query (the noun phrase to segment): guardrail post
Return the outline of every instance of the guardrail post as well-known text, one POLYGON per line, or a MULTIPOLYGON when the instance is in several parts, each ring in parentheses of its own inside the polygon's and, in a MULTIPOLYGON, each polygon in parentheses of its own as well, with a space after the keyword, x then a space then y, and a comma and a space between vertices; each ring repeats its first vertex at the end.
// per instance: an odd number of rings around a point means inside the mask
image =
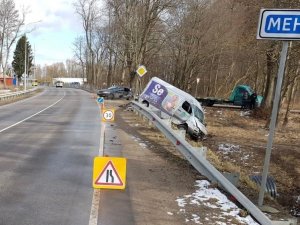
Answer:
POLYGON ((194 149, 200 153, 202 157, 206 159, 207 153, 207 147, 203 147, 205 146, 201 147, 194 147, 194 149))

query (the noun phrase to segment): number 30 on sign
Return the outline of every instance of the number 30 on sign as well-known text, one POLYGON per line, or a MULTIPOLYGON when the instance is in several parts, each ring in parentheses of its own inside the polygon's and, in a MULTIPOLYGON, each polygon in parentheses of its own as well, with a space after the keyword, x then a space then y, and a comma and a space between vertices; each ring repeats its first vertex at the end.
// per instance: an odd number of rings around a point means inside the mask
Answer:
POLYGON ((102 121, 106 122, 110 122, 114 121, 114 109, 103 109, 102 112, 102 121))

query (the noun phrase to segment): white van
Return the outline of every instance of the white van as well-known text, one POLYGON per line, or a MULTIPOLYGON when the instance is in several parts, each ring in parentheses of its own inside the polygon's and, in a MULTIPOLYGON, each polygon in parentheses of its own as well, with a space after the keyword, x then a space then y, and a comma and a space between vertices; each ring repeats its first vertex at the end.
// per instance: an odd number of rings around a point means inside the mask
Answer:
POLYGON ((64 84, 62 81, 58 81, 55 83, 56 89, 58 87, 62 88, 64 84))
POLYGON ((178 126, 184 128, 193 138, 200 139, 204 137, 207 133, 206 127, 204 121, 204 112, 199 102, 193 97, 189 94, 154 76, 149 82, 144 90, 139 97, 139 101, 149 107, 153 107, 168 115, 172 118, 172 122, 178 126))

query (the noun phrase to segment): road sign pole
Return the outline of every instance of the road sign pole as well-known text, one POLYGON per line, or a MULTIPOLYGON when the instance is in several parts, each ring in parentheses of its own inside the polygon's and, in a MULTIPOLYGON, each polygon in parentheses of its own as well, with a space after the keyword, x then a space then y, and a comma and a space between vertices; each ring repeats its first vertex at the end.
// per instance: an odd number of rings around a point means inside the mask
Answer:
POLYGON ((283 41, 282 50, 280 56, 280 63, 278 73, 276 88, 274 100, 273 105, 272 114, 269 129, 268 143, 267 146, 265 158, 261 185, 260 191, 259 193, 258 206, 262 206, 263 204, 264 195, 268 172, 272 148, 274 133, 275 133, 276 123, 279 105, 281 90, 282 83, 285 69, 285 65, 287 56, 288 46, 288 41, 283 41))
POLYGON ((137 87, 138 91, 137 89, 137 94, 140 95, 141 91, 141 77, 145 75, 147 72, 147 70, 145 66, 141 65, 140 65, 136 71, 136 72, 139 76, 137 82, 137 87))
POLYGON ((103 123, 101 124, 100 137, 99 152, 99 156, 104 156, 104 147, 105 131, 105 124, 103 123))

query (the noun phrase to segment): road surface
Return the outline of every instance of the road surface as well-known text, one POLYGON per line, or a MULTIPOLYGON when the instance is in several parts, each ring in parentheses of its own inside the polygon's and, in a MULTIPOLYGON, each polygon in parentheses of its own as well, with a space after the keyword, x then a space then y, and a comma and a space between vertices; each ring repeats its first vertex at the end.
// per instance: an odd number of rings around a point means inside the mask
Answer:
POLYGON ((37 96, 14 103, 0 107, 0 224, 7 225, 88 225, 93 195, 92 183, 92 171, 93 157, 98 154, 99 147, 100 125, 99 108, 89 93, 76 89, 64 89, 49 88, 37 96))

